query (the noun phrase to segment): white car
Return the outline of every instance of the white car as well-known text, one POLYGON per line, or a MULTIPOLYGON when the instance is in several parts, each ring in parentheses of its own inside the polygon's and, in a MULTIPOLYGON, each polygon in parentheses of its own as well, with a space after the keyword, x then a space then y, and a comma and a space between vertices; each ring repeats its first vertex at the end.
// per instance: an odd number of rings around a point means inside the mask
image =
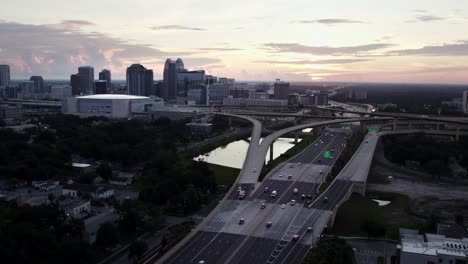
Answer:
POLYGON ((283 177, 284 175, 285 174, 281 173, 280 172, 279 177, 283 177))
POLYGON ((299 239, 299 235, 294 235, 292 239, 293 241, 297 241, 299 239))
POLYGON ((291 206, 294 206, 296 202, 295 200, 291 200, 290 203, 291 206))
POLYGON ((281 207, 281 209, 285 209, 286 208, 286 204, 282 204, 281 207))

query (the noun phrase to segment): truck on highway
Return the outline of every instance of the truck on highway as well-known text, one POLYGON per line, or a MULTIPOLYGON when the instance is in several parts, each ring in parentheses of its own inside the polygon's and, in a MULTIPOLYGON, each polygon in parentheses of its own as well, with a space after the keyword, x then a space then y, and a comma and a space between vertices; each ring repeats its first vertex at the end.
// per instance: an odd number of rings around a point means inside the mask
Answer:
POLYGON ((296 188, 294 188, 293 191, 294 194, 297 194, 298 193, 298 189, 296 188))
POLYGON ((240 190, 239 193, 239 198, 240 200, 244 199, 245 195, 245 190, 240 190))

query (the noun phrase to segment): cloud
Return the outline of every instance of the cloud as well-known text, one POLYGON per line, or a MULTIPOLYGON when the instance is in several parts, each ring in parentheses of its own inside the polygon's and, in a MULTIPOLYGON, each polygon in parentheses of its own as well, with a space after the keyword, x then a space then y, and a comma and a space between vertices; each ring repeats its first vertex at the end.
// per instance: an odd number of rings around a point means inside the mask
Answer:
POLYGON ((451 44, 436 45, 421 47, 423 48, 413 49, 397 50, 388 52, 389 55, 395 55, 399 56, 410 55, 438 56, 468 56, 468 41, 462 41, 462 42, 451 44))
POLYGON ((291 53, 301 53, 317 55, 332 55, 336 56, 343 55, 352 55, 366 53, 394 46, 394 44, 384 43, 369 44, 365 45, 353 46, 335 47, 323 46, 307 46, 295 43, 267 43, 263 46, 272 52, 291 53))
POLYGON ((307 60, 287 61, 255 61, 258 63, 280 64, 291 64, 291 65, 295 64, 299 65, 320 64, 345 64, 361 62, 372 61, 368 59, 329 59, 327 60, 307 60))
POLYGON ((236 48, 220 47, 218 48, 199 48, 195 50, 204 51, 238 51, 243 49, 236 48))
POLYGON ((445 20, 445 18, 432 15, 425 15, 423 16, 418 16, 417 19, 422 22, 429 22, 436 21, 445 20))
POLYGON ((164 25, 162 26, 155 26, 150 28, 153 30, 177 30, 194 31, 206 31, 207 29, 195 27, 189 27, 178 25, 164 25))
POLYGON ((67 29, 79 29, 85 27, 91 26, 95 26, 96 25, 92 22, 83 20, 62 20, 61 25, 65 27, 67 29))
POLYGON ((318 20, 302 20, 298 21, 298 23, 307 24, 315 23, 322 24, 331 25, 337 24, 341 24, 360 23, 364 23, 361 21, 346 19, 320 19, 318 20))
POLYGON ((419 9, 418 9, 409 10, 412 12, 419 13, 428 13, 428 11, 427 10, 419 9))
POLYGON ((13 78, 26 77, 32 74, 37 74, 55 78, 65 79, 77 71, 77 66, 91 65, 97 70, 101 68, 108 68, 114 72, 115 76, 124 76, 125 70, 130 64, 139 62, 149 58, 164 58, 170 56, 189 55, 194 53, 182 52, 176 53, 166 52, 149 45, 137 44, 131 44, 124 40, 99 33, 94 33, 72 30, 54 25, 35 25, 10 22, 0 22, 0 46, 2 50, 0 63, 6 63, 11 65, 13 78))

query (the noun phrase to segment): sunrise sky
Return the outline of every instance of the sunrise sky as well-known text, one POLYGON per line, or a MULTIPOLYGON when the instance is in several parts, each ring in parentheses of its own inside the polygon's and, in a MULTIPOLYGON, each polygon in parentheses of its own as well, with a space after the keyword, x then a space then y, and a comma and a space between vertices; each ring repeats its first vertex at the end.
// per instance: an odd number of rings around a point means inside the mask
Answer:
POLYGON ((210 74, 245 80, 271 81, 278 78, 288 81, 402 82, 457 83, 468 83, 468 0, 462 0, 339 0, 255 0, 243 1, 205 0, 199 1, 179 0, 175 1, 145 0, 83 0, 77 1, 55 0, 0 0, 0 64, 10 64, 13 79, 25 78, 34 75, 41 75, 49 79, 68 79, 78 66, 89 65, 94 67, 96 73, 103 68, 111 69, 114 79, 125 79, 125 68, 134 63, 140 63, 154 70, 155 79, 162 79, 162 68, 166 58, 182 58, 188 69, 204 69, 210 74))

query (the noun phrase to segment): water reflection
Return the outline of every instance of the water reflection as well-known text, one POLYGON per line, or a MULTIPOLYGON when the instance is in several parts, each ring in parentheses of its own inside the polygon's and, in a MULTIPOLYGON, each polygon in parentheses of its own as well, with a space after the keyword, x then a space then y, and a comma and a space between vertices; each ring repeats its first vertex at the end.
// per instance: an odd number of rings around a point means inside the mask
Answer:
MULTIPOLYGON (((194 160, 203 160, 209 163, 241 169, 244 161, 249 144, 250 137, 248 140, 239 140, 217 148, 209 152, 194 158, 194 160)), ((279 138, 275 141, 274 146, 273 157, 276 158, 294 146, 294 138, 279 138)), ((270 150, 269 149, 266 156, 266 160, 268 164, 270 150)), ((302 141, 298 138, 298 142, 302 141)))

